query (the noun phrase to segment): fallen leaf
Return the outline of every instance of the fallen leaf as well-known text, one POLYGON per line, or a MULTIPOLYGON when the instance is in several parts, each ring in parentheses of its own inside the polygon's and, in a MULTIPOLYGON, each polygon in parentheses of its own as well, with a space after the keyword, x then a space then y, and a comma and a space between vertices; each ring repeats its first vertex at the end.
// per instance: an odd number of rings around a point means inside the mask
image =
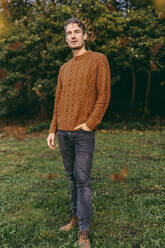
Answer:
POLYGON ((53 173, 49 173, 46 177, 48 180, 52 180, 56 178, 57 176, 57 175, 53 173))
POLYGON ((120 173, 116 173, 111 175, 110 177, 112 181, 118 181, 119 182, 124 181, 127 176, 128 172, 128 166, 126 166, 126 167, 122 169, 120 173))

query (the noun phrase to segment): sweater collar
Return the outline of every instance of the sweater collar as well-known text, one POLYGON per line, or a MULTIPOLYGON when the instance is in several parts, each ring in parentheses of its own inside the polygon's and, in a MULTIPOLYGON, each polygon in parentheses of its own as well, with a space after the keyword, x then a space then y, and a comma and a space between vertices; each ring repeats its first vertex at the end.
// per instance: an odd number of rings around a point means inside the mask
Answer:
POLYGON ((80 60, 87 56, 91 51, 92 50, 87 50, 86 52, 80 55, 76 56, 73 57, 73 60, 77 60, 75 61, 80 60))

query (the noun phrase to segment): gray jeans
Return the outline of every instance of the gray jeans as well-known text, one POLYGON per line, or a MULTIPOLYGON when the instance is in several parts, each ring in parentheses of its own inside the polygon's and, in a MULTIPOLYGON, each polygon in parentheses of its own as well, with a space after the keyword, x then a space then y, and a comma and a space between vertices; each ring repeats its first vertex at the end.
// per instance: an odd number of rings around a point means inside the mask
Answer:
POLYGON ((57 132, 60 151, 63 160, 65 171, 69 180, 70 189, 72 202, 72 213, 76 215, 79 219, 79 230, 89 230, 90 225, 91 209, 91 185, 90 174, 92 166, 92 163, 95 145, 95 130, 91 131, 92 132, 82 130, 74 131, 58 130, 57 132))

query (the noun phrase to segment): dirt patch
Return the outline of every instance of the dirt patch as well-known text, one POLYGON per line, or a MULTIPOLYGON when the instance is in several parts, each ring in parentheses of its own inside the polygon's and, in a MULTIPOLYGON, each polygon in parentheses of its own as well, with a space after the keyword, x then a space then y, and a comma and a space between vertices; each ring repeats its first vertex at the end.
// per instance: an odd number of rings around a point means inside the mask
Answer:
POLYGON ((27 133, 28 129, 28 128, 20 126, 21 125, 18 125, 14 126, 6 126, 1 129, 2 133, 0 133, 0 139, 6 139, 10 137, 14 137, 19 141, 24 141, 25 138, 37 138, 42 136, 44 135, 46 135, 41 132, 34 132, 29 134, 27 133))
POLYGON ((37 178, 43 178, 49 180, 53 180, 57 178, 57 174, 53 173, 44 173, 42 174, 41 173, 33 175, 37 178))

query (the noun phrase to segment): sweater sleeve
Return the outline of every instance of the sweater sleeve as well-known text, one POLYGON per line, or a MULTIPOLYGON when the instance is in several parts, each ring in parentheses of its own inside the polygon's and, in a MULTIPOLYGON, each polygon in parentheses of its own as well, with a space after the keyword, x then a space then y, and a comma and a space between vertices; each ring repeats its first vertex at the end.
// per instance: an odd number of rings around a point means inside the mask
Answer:
POLYGON ((62 87, 61 79, 61 75, 62 67, 61 67, 58 75, 58 79, 57 84, 56 91, 54 104, 54 108, 53 115, 51 123, 49 130, 49 133, 55 133, 56 135, 57 131, 57 113, 58 105, 60 100, 62 87))
POLYGON ((97 69, 97 80, 96 84, 97 90, 97 97, 96 102, 94 106, 93 110, 86 123, 87 127, 88 127, 92 130, 97 127, 97 126, 101 121, 105 113, 110 101, 111 95, 111 73, 109 64, 107 59, 105 55, 102 55, 100 59, 99 57, 99 63, 97 69))

